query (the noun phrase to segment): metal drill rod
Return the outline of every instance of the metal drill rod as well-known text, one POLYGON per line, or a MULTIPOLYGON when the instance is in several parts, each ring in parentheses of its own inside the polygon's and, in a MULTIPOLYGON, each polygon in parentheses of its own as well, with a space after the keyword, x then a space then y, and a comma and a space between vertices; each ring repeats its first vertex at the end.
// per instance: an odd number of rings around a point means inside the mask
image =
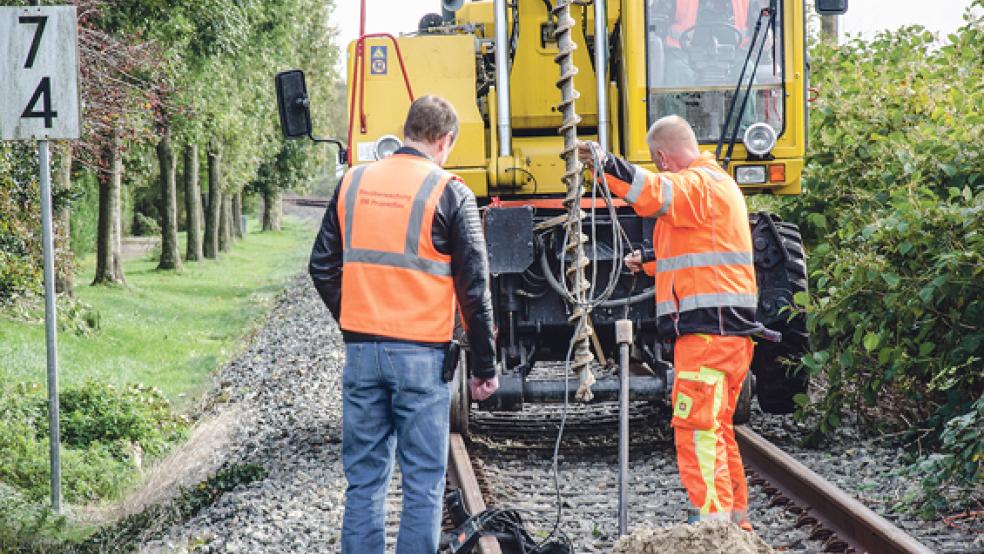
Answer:
POLYGON ((623 319, 616 322, 616 339, 619 345, 620 356, 619 361, 620 392, 619 399, 619 478, 618 501, 618 518, 619 536, 627 535, 628 531, 627 511, 628 503, 629 418, 629 366, 630 346, 632 342, 632 320, 623 319))
POLYGON ((589 367, 594 358, 590 346, 590 315, 585 307, 587 303, 586 293, 590 288, 585 269, 589 262, 583 250, 587 238, 582 231, 582 221, 584 214, 580 207, 580 200, 583 193, 583 183, 582 166, 578 158, 577 147, 577 126, 581 120, 576 112, 575 103, 580 96, 575 87, 574 79, 578 71, 573 62, 573 54, 577 47, 573 40, 573 30, 575 23, 571 15, 571 0, 558 0, 553 10, 557 26, 554 36, 558 42, 558 53, 554 60, 559 64, 561 76, 556 85, 561 89, 561 102, 559 106, 563 118, 560 130, 564 141, 561 157, 565 163, 564 181, 567 189, 564 204, 568 211, 568 216, 565 226, 566 242, 564 248, 564 257, 568 262, 566 275, 574 302, 569 319, 576 332, 575 343, 571 368, 579 376, 580 384, 577 394, 579 400, 589 401, 592 397, 590 386, 595 381, 589 367))

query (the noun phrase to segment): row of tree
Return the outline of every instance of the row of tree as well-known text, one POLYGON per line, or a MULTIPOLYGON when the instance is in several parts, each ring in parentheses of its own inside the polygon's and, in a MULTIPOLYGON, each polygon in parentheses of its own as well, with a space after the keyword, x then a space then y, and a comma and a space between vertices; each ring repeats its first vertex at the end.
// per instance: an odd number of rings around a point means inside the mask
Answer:
MULTIPOLYGON (((94 284, 113 284, 126 282, 121 261, 124 183, 159 182, 159 196, 155 198, 162 236, 160 270, 178 269, 184 261, 215 258, 240 236, 245 193, 260 193, 266 203, 264 229, 277 229, 280 191, 312 176, 314 168, 326 161, 325 153, 303 145, 286 145, 279 136, 273 82, 274 72, 293 67, 305 68, 313 89, 334 94, 338 51, 328 19, 334 0, 68 0, 78 7, 83 134, 80 141, 58 145, 55 168, 59 252, 66 256, 74 182, 88 174, 98 182, 97 265, 94 284), (185 249, 178 244, 178 223, 182 220, 188 237, 185 249), (277 172, 287 159, 291 171, 277 172), (181 191, 176 182, 181 164, 181 191), (179 197, 185 200, 179 215, 179 197)), ((334 108, 330 98, 315 98, 314 115, 325 122, 334 108)), ((71 270, 59 272, 59 289, 71 291, 71 270)), ((11 186, 24 185, 11 176, 24 172, 9 170, 0 178, 11 186)), ((30 156, 14 163, 30 164, 30 156)), ((61 267, 70 268, 70 260, 62 260, 61 267)))

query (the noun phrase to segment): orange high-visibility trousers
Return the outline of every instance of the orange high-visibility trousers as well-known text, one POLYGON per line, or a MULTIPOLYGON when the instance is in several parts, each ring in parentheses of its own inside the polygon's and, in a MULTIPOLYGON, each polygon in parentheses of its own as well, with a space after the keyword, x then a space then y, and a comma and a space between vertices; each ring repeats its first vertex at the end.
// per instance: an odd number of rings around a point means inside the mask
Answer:
POLYGON ((754 345, 749 337, 709 335, 684 335, 677 340, 674 349, 675 378, 672 393, 675 440, 679 473, 692 505, 700 510, 701 519, 721 519, 738 523, 747 519, 748 492, 744 470, 734 433, 732 419, 743 382, 750 366, 754 345))

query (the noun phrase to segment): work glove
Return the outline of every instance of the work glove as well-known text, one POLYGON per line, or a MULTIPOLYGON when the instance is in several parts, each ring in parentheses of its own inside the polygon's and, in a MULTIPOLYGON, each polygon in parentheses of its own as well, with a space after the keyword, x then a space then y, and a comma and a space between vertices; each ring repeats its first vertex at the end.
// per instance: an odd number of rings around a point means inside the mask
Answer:
POLYGON ((494 394, 499 387, 499 383, 497 375, 491 378, 481 378, 472 376, 470 379, 469 384, 472 399, 478 401, 484 401, 494 394))

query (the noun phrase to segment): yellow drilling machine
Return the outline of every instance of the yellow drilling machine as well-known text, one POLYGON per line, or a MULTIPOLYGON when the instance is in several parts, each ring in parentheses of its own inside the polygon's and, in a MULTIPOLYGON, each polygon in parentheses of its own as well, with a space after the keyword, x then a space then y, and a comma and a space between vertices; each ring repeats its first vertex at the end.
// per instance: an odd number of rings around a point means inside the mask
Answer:
MULTIPOLYGON (((446 168, 461 177, 474 192, 482 209, 491 269, 501 389, 480 407, 491 410, 522 410, 524 403, 619 400, 621 380, 609 371, 624 346, 636 369, 628 380, 629 399, 659 402, 668 397, 672 381, 672 341, 656 334, 653 279, 628 273, 620 259, 631 250, 651 248, 654 223, 604 194, 577 162, 574 142, 585 139, 653 171, 645 138, 648 126, 662 115, 679 114, 692 124, 703 149, 713 152, 747 194, 798 195, 806 145, 810 89, 805 0, 447 0, 419 21, 418 31, 400 36, 365 32, 366 2, 362 0, 362 35, 348 47, 348 140, 327 139, 339 147, 340 163, 356 166, 384 158, 400 148, 402 124, 412 99, 433 93, 452 101, 461 119, 460 134, 446 168), (628 339, 616 336, 617 321, 629 320, 634 331, 628 339)), ((765 212, 750 215, 759 292, 758 319, 783 336, 780 342, 759 341, 736 421, 747 419, 753 392, 764 412, 787 413, 794 409, 794 395, 806 391, 806 377, 789 370, 810 346, 803 315, 792 308, 795 293, 807 290, 805 256, 797 226, 765 212)), ((290 70, 276 77, 282 129, 288 138, 313 137, 303 72, 290 70)), ((451 427, 467 433, 469 407, 466 354, 455 382, 451 427)), ((819 14, 844 14, 848 0, 815 0, 819 14)))

